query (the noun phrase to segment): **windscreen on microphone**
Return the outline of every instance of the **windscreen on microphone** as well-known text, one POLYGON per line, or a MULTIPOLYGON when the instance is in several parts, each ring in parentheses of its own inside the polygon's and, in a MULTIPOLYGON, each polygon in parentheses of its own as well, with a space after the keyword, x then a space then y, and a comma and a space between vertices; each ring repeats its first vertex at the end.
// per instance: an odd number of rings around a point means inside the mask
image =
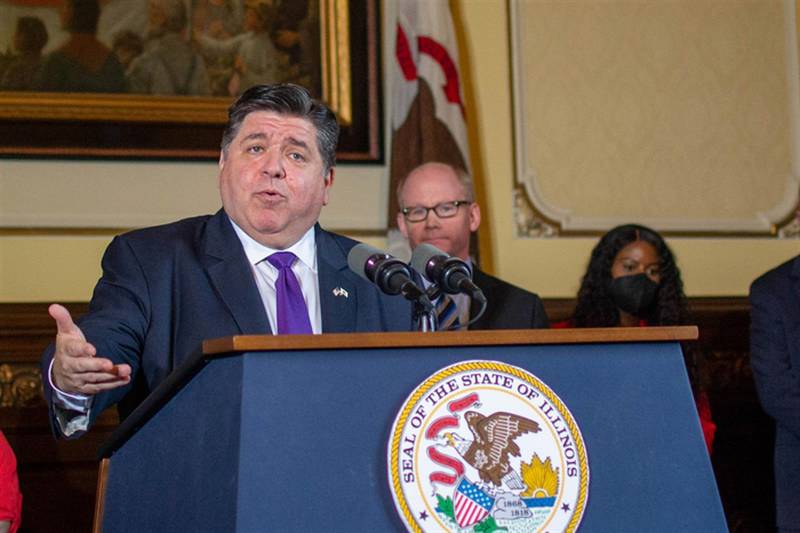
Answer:
POLYGON ((373 278, 367 274, 367 270, 374 271, 375 263, 389 258, 389 254, 367 244, 361 243, 354 246, 350 251, 347 258, 349 269, 368 281, 374 282, 373 278))
POLYGON ((353 247, 348 254, 348 266, 355 273, 361 277, 375 284, 385 293, 391 295, 402 294, 406 299, 419 302, 426 309, 431 309, 432 305, 429 299, 421 289, 411 279, 412 274, 409 268, 405 263, 383 251, 366 244, 360 243, 353 247))
POLYGON ((424 242, 414 249, 410 263, 413 268, 431 282, 439 286, 442 291, 451 294, 457 294, 463 291, 460 282, 465 278, 471 279, 471 272, 467 264, 459 258, 450 256, 445 252, 430 244, 424 242))
POLYGON ((434 281, 429 277, 428 268, 428 264, 430 260, 439 256, 446 258, 449 256, 446 253, 434 246, 427 243, 421 243, 413 251, 411 259, 409 263, 414 270, 425 276, 428 281, 434 281))
POLYGON ((399 294, 402 289, 402 282, 411 277, 410 271, 404 263, 383 251, 366 244, 361 243, 353 247, 348 254, 348 265, 351 270, 363 278, 376 284, 384 292, 391 295, 399 294))
POLYGON ((473 283, 471 270, 465 261, 457 257, 450 256, 445 252, 430 244, 424 242, 414 249, 410 263, 412 267, 429 281, 437 285, 443 292, 451 294, 465 293, 484 304, 486 299, 481 289, 473 283))

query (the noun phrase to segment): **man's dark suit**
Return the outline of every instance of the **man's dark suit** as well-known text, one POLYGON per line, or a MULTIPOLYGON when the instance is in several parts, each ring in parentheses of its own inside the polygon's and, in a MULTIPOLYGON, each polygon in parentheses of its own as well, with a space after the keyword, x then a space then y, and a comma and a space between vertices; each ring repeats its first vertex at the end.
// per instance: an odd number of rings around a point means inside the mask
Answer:
MULTIPOLYGON (((475 269, 473 273, 473 282, 482 289, 487 299, 487 309, 480 319, 469 327, 470 330, 513 329, 547 328, 549 323, 541 301, 537 295, 529 292, 475 269)), ((479 310, 479 305, 473 300, 470 310, 470 319, 476 315, 479 310)))
POLYGON ((774 461, 778 528, 800 529, 800 256, 783 264, 765 274, 753 282, 750 291, 751 315, 751 363, 758 393, 763 409, 776 421, 776 436, 774 461))
MULTIPOLYGON (((102 263, 103 275, 95 288, 88 312, 77 324, 100 356, 132 366, 132 385, 95 395, 91 412, 93 418, 107 407, 118 402, 121 416, 125 416, 174 369, 200 348, 202 340, 240 334, 271 334, 265 310, 244 250, 226 214, 221 210, 216 215, 192 218, 166 225, 135 231, 115 238, 106 251, 102 263)), ((348 269, 347 254, 357 242, 325 231, 315 227, 319 289, 323 332, 410 331, 411 313, 409 303, 400 297, 388 297, 348 269)), ((42 368, 45 376, 54 352, 52 345, 43 357, 42 368)), ((49 380, 45 379, 45 396, 51 406, 49 380)))

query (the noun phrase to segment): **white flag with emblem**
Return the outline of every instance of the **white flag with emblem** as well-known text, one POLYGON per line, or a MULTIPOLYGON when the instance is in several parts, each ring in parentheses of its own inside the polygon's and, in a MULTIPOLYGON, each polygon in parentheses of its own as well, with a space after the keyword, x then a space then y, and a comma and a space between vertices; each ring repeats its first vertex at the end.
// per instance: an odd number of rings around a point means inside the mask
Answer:
POLYGON ((469 149, 463 99, 463 85, 460 73, 458 50, 451 11, 447 0, 398 0, 397 5, 396 33, 392 71, 393 80, 392 91, 393 108, 392 117, 392 149, 389 197, 389 222, 393 227, 398 208, 395 193, 398 182, 413 169, 423 163, 433 161, 445 162, 470 174, 469 149))

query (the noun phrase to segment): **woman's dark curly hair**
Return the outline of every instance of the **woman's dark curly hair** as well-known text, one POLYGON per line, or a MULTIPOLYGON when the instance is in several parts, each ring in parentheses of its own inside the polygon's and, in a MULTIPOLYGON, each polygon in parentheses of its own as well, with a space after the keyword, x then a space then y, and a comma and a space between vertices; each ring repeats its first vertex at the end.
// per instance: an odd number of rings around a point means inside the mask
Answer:
POLYGON ((619 251, 629 244, 638 240, 650 243, 655 249, 661 261, 660 266, 661 280, 657 294, 657 300, 648 316, 639 317, 646 320, 649 325, 658 326, 686 324, 690 321, 680 273, 672 253, 663 238, 652 229, 639 225, 630 224, 616 227, 603 236, 593 250, 586 273, 583 278, 578 294, 573 320, 575 327, 611 327, 618 326, 620 322, 620 313, 612 298, 610 291, 612 264, 619 251))
MULTIPOLYGON (((641 317, 651 326, 685 325, 691 323, 687 302, 680 273, 672 253, 664 240, 656 231, 641 225, 629 224, 614 228, 604 235, 593 249, 587 270, 582 280, 572 321, 574 327, 614 327, 620 324, 619 310, 613 301, 610 291, 612 265, 619 251, 629 244, 638 240, 646 241, 654 247, 661 261, 660 266, 661 279, 655 303, 649 315, 641 317)), ((702 389, 702 356, 694 346, 684 344, 683 349, 685 362, 690 381, 694 390, 702 389)))

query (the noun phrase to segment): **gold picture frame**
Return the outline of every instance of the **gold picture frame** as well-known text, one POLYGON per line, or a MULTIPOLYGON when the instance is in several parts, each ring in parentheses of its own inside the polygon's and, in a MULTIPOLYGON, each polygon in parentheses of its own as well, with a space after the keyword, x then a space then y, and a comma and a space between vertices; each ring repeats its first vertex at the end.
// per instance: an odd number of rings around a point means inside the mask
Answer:
MULTIPOLYGON (((172 96, 151 96, 127 94, 0 91, 0 138, 9 139, 0 146, 0 156, 39 156, 116 158, 175 158, 208 159, 218 157, 220 139, 232 97, 172 96)), ((379 19, 377 0, 318 0, 321 94, 314 95, 327 103, 337 114, 342 130, 337 158, 343 161, 380 161, 383 155, 380 130, 379 19)))

